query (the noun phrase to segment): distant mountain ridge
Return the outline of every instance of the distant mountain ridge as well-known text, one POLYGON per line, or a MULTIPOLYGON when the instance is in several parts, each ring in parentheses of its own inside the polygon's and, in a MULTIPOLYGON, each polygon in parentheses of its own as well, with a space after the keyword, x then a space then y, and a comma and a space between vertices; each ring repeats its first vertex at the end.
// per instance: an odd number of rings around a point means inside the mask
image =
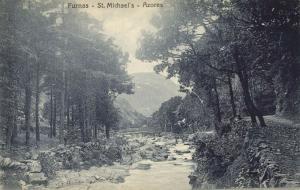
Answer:
POLYGON ((126 99, 120 97, 118 98, 117 98, 115 102, 115 106, 119 109, 120 116, 121 116, 119 124, 119 129, 123 128, 123 129, 135 127, 140 127, 146 123, 147 119, 145 116, 140 113, 139 113, 133 108, 132 107, 126 99))
POLYGON ((159 109, 160 105, 165 101, 175 96, 183 96, 183 94, 179 92, 179 86, 172 81, 167 79, 163 76, 155 73, 135 73, 137 74, 132 74, 133 78, 133 82, 135 83, 135 90, 134 88, 135 93, 131 95, 122 94, 116 99, 123 99, 127 101, 133 109, 147 117, 151 116, 155 111, 159 109))

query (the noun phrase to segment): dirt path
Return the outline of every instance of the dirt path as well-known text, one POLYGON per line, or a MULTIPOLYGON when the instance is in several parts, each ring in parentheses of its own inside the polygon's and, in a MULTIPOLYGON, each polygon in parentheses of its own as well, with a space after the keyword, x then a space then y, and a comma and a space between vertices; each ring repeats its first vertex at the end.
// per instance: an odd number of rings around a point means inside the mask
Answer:
POLYGON ((274 124, 278 125, 278 124, 290 126, 295 127, 299 127, 300 129, 300 122, 291 120, 289 119, 284 118, 273 115, 267 115, 269 116, 264 116, 265 120, 266 120, 267 124, 274 124))
MULTIPOLYGON (((275 152, 275 160, 279 165, 282 173, 287 175, 287 179, 292 183, 300 183, 300 121, 291 120, 286 118, 279 117, 274 115, 267 115, 269 116, 264 116, 266 124, 267 124, 267 128, 263 129, 267 139, 269 143, 275 152)), ((250 121, 249 117, 244 118, 250 121)))
POLYGON ((292 181, 299 182, 300 184, 300 123, 295 121, 271 115, 272 116, 266 116, 264 117, 268 126, 266 130, 268 140, 272 147, 276 149, 276 155, 277 161, 281 167, 282 172, 288 174, 288 179, 292 181))

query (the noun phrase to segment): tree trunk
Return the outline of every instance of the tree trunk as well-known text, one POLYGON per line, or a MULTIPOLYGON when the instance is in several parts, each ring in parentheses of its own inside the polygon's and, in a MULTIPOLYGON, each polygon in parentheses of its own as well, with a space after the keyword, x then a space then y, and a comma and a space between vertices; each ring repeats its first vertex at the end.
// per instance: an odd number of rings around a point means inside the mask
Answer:
POLYGON ((35 105, 35 115, 36 131, 36 142, 38 143, 40 140, 40 130, 39 115, 39 111, 40 95, 40 65, 39 61, 37 61, 36 78, 36 88, 35 105))
POLYGON ((217 113, 217 121, 220 122, 221 122, 222 119, 221 114, 220 104, 219 95, 217 87, 216 81, 214 78, 214 86, 213 88, 215 92, 215 105, 217 113))
MULTIPOLYGON (((60 105, 61 103, 60 110, 60 120, 59 135, 59 139, 60 143, 64 143, 64 139, 65 119, 65 62, 66 61, 62 60, 62 85, 61 94, 60 105)), ((61 7, 62 25, 62 30, 63 30, 65 26, 64 11, 64 4, 63 2, 61 7)), ((64 46, 66 45, 65 43, 64 46)))
POLYGON ((242 89, 243 89, 243 93, 244 101, 251 118, 251 120, 254 125, 258 122, 256 120, 256 116, 258 117, 261 127, 265 127, 266 125, 262 114, 256 107, 251 97, 250 92, 249 85, 249 81, 247 73, 248 72, 244 69, 246 68, 242 68, 241 61, 238 54, 238 50, 236 46, 235 48, 234 57, 237 70, 237 74, 241 83, 242 89))
POLYGON ((234 98, 234 94, 232 84, 232 80, 230 74, 227 75, 228 79, 228 83, 230 98, 231 105, 232 109, 233 117, 235 118, 237 115, 235 102, 234 98))
POLYGON ((84 117, 83 100, 81 100, 81 102, 79 104, 79 114, 80 122, 79 120, 81 134, 82 142, 85 142, 85 128, 84 130, 85 126, 84 117))
MULTIPOLYGON (((11 143, 13 144, 15 143, 15 139, 16 139, 18 135, 18 130, 17 119, 17 115, 16 111, 17 113, 17 108, 18 106, 17 101, 16 101, 14 103, 15 111, 14 109, 15 114, 13 115, 15 115, 14 119, 12 136, 11 143)), ((15 100, 18 100, 17 99, 17 97, 15 93, 15 100)))
POLYGON ((61 96, 60 105, 61 103, 60 110, 60 120, 59 135, 59 139, 60 143, 63 143, 64 141, 64 131, 65 109, 65 71, 64 62, 63 60, 62 71, 63 69, 62 74, 62 83, 61 96))
POLYGON ((2 130, 0 135, 3 136, 3 140, 5 140, 6 146, 8 149, 11 148, 12 139, 13 131, 16 119, 16 111, 15 102, 17 101, 16 96, 16 90, 17 92, 16 85, 17 85, 16 70, 15 66, 16 62, 14 54, 17 53, 13 50, 15 50, 16 23, 17 7, 20 2, 16 0, 9 1, 4 1, 4 8, 5 12, 1 13, 6 16, 2 23, 6 26, 7 43, 4 44, 4 48, 2 53, 7 56, 2 57, 1 61, 2 65, 1 69, 3 73, 1 76, 3 86, 1 86, 2 89, 3 99, 1 103, 2 111, 3 126, 0 126, 2 130))
POLYGON ((238 75, 241 83, 242 84, 243 94, 244 101, 251 118, 252 123, 256 123, 257 122, 256 120, 256 116, 254 112, 253 107, 251 105, 251 98, 249 90, 247 87, 247 81, 243 81, 245 80, 242 75, 238 75))
POLYGON ((88 121, 88 116, 87 101, 87 97, 85 94, 84 107, 83 105, 84 109, 82 110, 84 110, 83 114, 84 118, 83 117, 84 121, 84 131, 85 137, 84 135, 85 142, 88 142, 89 138, 88 133, 89 135, 89 129, 88 131, 89 126, 88 121))
POLYGON ((8 66, 7 75, 3 77, 7 77, 7 79, 5 80, 9 81, 5 84, 5 88, 3 89, 4 93, 4 98, 3 96, 4 102, 4 122, 6 138, 6 144, 7 148, 11 148, 12 137, 14 125, 15 117, 16 117, 15 106, 14 102, 18 100, 15 99, 16 87, 14 86, 16 86, 14 76, 14 70, 12 67, 14 64, 12 62, 8 62, 9 65, 8 66))
POLYGON ((195 133, 195 127, 193 123, 192 126, 192 132, 195 133))
POLYGON ((72 126, 75 126, 75 111, 74 106, 75 105, 71 106, 71 118, 72 126))
POLYGON ((106 138, 109 139, 110 137, 110 126, 109 125, 105 125, 105 130, 106 138))
POLYGON ((97 124, 95 124, 94 127, 94 137, 96 140, 98 135, 97 134, 97 124))
POLYGON ((57 112, 57 98, 55 93, 54 95, 54 103, 53 118, 53 137, 56 137, 57 135, 56 125, 57 119, 56 120, 57 112))
POLYGON ((69 97, 67 97, 67 111, 66 109, 67 113, 66 112, 67 116, 67 129, 70 130, 71 121, 70 118, 70 108, 69 97))
MULTIPOLYGON (((26 137, 26 145, 29 145, 30 139, 30 133, 31 117, 31 108, 32 96, 32 92, 31 85, 29 81, 31 80, 29 78, 28 81, 25 87, 25 107, 24 111, 25 115, 25 121, 26 137)), ((30 74, 28 74, 28 79, 30 76, 30 74)))
POLYGON ((259 110, 258 110, 254 104, 254 103, 251 97, 249 87, 247 74, 244 72, 245 73, 240 72, 242 73, 238 74, 242 87, 243 91, 244 101, 251 118, 252 123, 255 124, 256 122, 256 116, 258 117, 261 127, 265 127, 266 125, 263 116, 259 110))
POLYGON ((57 75, 58 73, 57 64, 55 61, 53 65, 54 66, 53 70, 54 74, 54 82, 52 86, 54 87, 52 88, 53 94, 53 112, 52 119, 53 117, 52 122, 52 133, 53 137, 56 137, 57 135, 57 131, 56 127, 57 121, 57 98, 58 94, 57 83, 57 75))
POLYGON ((50 126, 49 137, 52 138, 53 136, 53 86, 51 83, 50 92, 50 119, 49 117, 50 122, 50 126))
POLYGON ((65 86, 66 92, 65 91, 66 97, 66 105, 67 109, 66 107, 67 124, 67 129, 69 132, 70 128, 70 103, 69 88, 69 74, 65 73, 67 74, 65 82, 66 88, 65 86))

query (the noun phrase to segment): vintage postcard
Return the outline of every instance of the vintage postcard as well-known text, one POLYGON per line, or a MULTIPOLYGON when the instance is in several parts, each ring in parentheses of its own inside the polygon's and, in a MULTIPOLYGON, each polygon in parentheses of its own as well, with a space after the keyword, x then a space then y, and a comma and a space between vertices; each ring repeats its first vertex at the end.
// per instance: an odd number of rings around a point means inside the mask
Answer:
POLYGON ((300 0, 58 0, 0 0, 0 190, 84 190, 181 190, 222 189, 300 189, 300 0))

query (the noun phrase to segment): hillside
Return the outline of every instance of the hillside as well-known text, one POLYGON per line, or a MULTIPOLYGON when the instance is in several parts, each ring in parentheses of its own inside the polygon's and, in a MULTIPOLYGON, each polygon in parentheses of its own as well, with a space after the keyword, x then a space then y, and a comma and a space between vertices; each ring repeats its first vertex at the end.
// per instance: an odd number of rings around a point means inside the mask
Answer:
POLYGON ((117 98, 116 102, 115 100, 115 105, 119 110, 121 118, 119 125, 120 128, 141 127, 146 121, 146 117, 140 113, 137 112, 129 103, 126 99, 122 98, 117 98))
POLYGON ((133 81, 135 84, 135 93, 132 95, 120 95, 119 99, 120 98, 127 100, 132 107, 140 113, 146 116, 150 116, 154 112, 159 109, 159 106, 165 101, 174 96, 182 96, 182 93, 178 92, 179 87, 175 83, 170 80, 165 79, 165 77, 154 73, 138 73, 133 75, 133 81))

